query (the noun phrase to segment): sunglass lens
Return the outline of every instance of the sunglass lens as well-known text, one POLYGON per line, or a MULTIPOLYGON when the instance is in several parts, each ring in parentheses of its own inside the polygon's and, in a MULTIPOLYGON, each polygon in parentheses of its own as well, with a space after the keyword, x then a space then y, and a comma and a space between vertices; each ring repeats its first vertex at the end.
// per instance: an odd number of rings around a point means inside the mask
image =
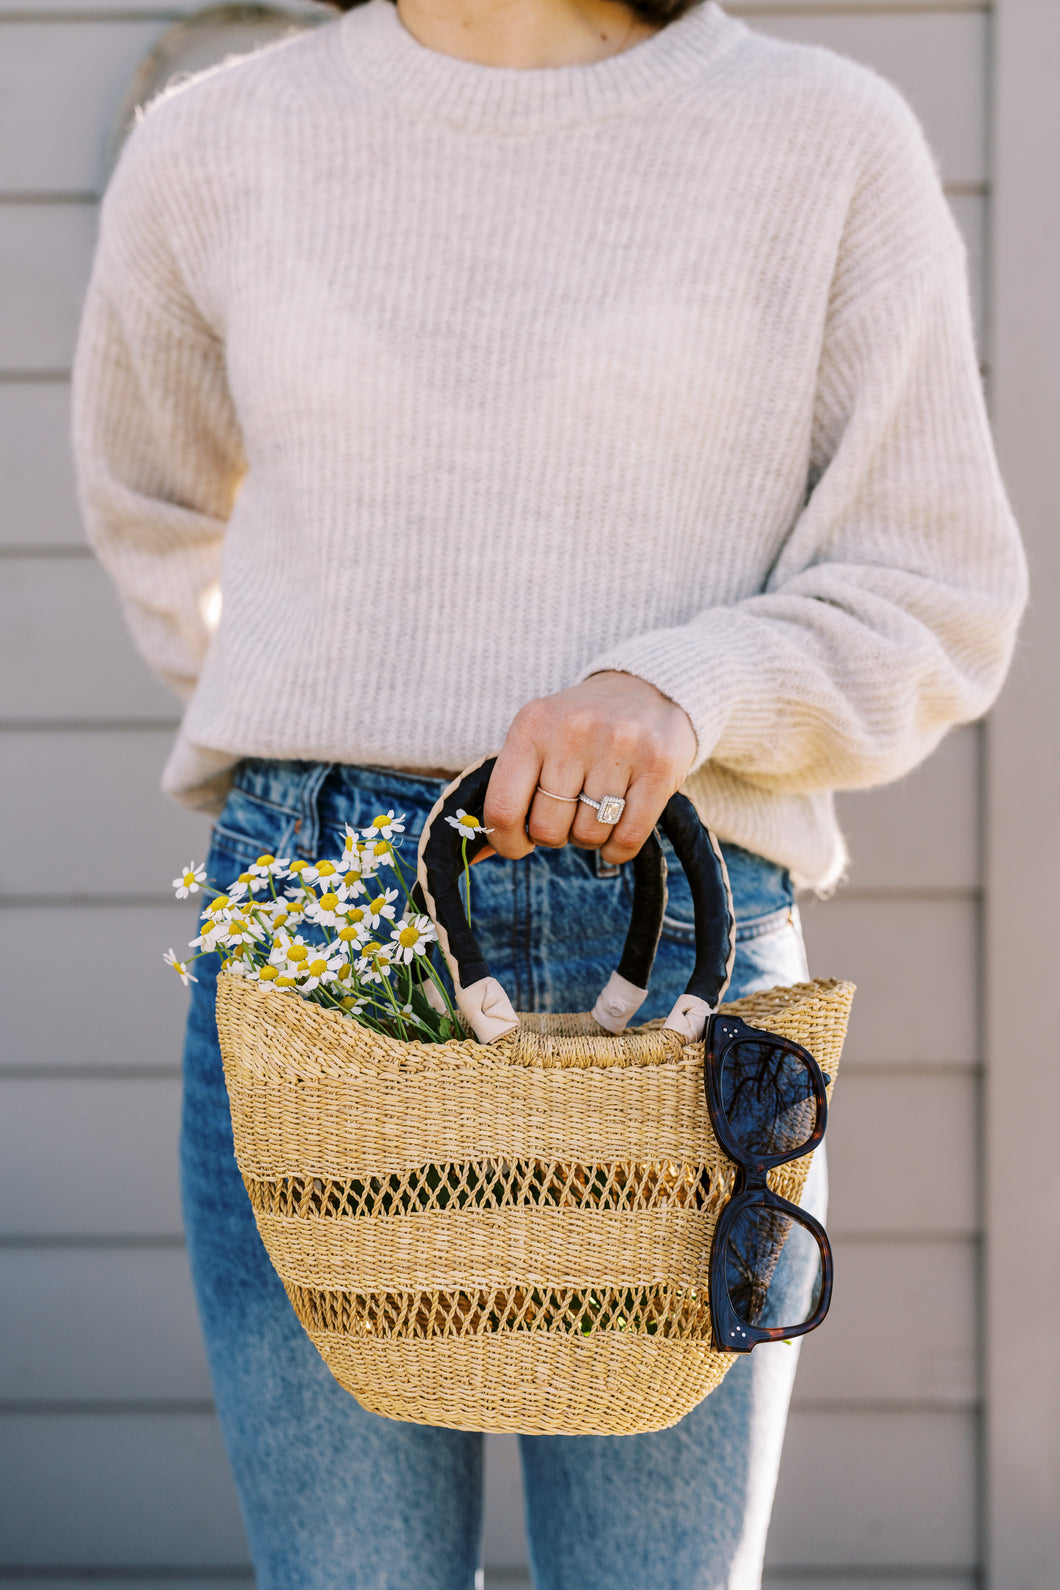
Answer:
POLYGON ((720 1076, 721 1101, 731 1132, 749 1155, 766 1159, 791 1154, 809 1142, 817 1123, 818 1108, 811 1072, 803 1058, 769 1042, 741 1038, 726 1049, 720 1076))
POLYGON ((769 1207, 754 1205, 740 1211, 728 1236, 723 1257, 725 1280, 735 1314, 747 1326, 794 1328, 810 1319, 818 1307, 824 1275, 824 1258, 815 1235, 797 1220, 769 1207))

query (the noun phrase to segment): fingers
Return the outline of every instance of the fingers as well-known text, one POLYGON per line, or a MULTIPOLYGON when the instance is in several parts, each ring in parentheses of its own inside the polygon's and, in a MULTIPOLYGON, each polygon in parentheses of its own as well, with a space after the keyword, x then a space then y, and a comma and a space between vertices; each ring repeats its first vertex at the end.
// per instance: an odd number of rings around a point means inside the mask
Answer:
POLYGON ((529 833, 534 842, 553 847, 564 846, 572 836, 572 830, 583 807, 577 798, 584 785, 585 771, 582 758, 571 755, 560 756, 546 755, 540 774, 537 789, 530 812, 529 833))
MULTIPOLYGON (((586 813, 594 836, 590 841, 594 849, 598 848, 604 861, 619 865, 631 859, 640 851, 659 818, 672 791, 651 778, 634 778, 625 792, 626 805, 618 824, 609 827, 600 823, 593 809, 584 806, 580 809, 586 813)), ((618 794, 617 787, 600 792, 604 794, 618 794)), ((594 789, 593 798, 600 798, 594 789)))
POLYGON ((555 695, 532 701, 515 716, 493 771, 485 801, 484 818, 495 852, 512 860, 529 854, 536 844, 555 847, 571 842, 582 848, 599 849, 606 861, 620 864, 632 858, 642 846, 672 793, 679 787, 697 752, 695 733, 685 712, 645 681, 629 675, 604 672, 555 695), (605 796, 625 797, 627 804, 617 825, 603 824, 591 806, 575 801, 581 791, 597 801, 605 796))
POLYGON ((488 785, 483 814, 484 825, 491 830, 490 841, 493 851, 509 860, 518 860, 532 852, 534 847, 526 828, 527 817, 538 781, 541 757, 532 740, 517 731, 518 718, 510 730, 496 763, 488 785))

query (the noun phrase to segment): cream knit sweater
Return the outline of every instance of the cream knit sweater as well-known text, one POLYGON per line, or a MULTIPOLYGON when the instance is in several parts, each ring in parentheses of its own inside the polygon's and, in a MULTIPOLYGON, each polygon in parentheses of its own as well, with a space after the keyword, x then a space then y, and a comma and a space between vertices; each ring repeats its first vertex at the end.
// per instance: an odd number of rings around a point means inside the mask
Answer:
POLYGON ((133 133, 108 193, 75 371, 75 432, 85 519, 148 662, 190 702, 163 782, 184 801, 216 809, 236 760, 247 755, 454 770, 498 747, 519 706, 604 668, 641 675, 688 711, 699 741, 688 791, 720 835, 790 867, 801 883, 828 884, 844 865, 831 792, 893 779, 924 758, 951 724, 980 715, 1000 687, 1024 598, 1025 567, 991 446, 973 345, 964 253, 918 124, 898 94, 869 71, 829 52, 765 39, 708 2, 631 50, 591 67, 522 71, 476 66, 421 47, 386 0, 371 0, 339 21, 207 75, 161 99, 133 133), (214 630, 208 607, 219 579, 224 609, 214 630))

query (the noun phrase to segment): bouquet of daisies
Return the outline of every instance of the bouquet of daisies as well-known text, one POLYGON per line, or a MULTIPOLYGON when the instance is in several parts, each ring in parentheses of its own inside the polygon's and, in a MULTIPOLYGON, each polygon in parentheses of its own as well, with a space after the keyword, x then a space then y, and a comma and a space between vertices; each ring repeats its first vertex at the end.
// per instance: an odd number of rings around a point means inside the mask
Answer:
MULTIPOLYGON (((466 1036, 449 990, 432 958, 437 931, 417 900, 398 853, 405 817, 390 810, 359 831, 347 825, 342 855, 313 862, 264 854, 223 889, 216 889, 193 861, 173 883, 178 899, 201 893, 209 899, 201 914, 201 931, 189 946, 195 953, 180 960, 171 948, 163 958, 186 983, 197 981, 189 967, 207 955, 218 954, 225 971, 340 1012, 375 1030, 404 1040, 441 1041, 466 1036)), ((467 843, 485 831, 477 818, 463 811, 447 819, 463 838, 465 897, 470 919, 470 884, 467 843)))

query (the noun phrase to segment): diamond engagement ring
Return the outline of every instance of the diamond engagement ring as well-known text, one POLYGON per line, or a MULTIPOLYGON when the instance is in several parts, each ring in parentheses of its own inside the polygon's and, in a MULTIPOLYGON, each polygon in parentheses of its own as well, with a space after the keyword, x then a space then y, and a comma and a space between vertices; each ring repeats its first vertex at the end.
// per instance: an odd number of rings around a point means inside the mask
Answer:
POLYGON ((582 792, 577 798, 581 802, 595 809, 597 816, 597 821, 604 825, 613 826, 619 822, 626 804, 625 798, 613 796, 604 796, 598 801, 593 799, 582 792))

